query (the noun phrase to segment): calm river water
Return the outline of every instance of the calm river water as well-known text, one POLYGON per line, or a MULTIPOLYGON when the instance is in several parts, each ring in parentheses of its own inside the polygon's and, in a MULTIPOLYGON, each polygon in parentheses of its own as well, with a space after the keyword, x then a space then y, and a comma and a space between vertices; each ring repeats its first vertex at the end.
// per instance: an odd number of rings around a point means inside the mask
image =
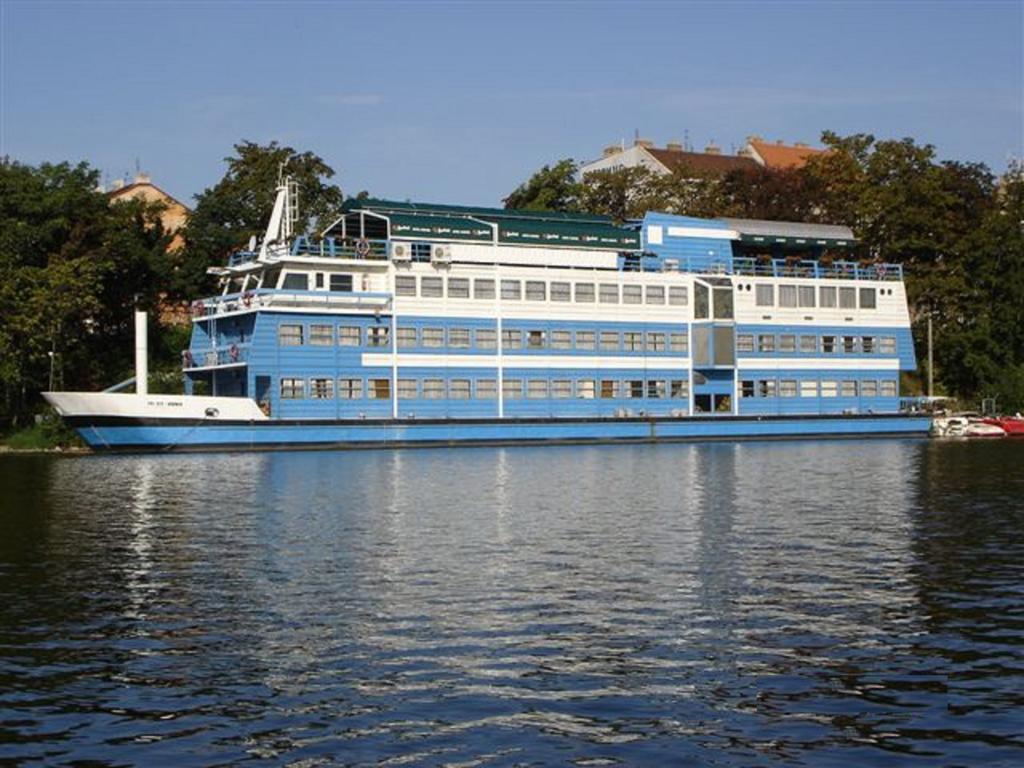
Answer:
POLYGON ((0 456, 0 763, 61 765, 351 764, 356 765, 1024 765, 1024 443, 895 441, 811 442, 65 458, 0 456))

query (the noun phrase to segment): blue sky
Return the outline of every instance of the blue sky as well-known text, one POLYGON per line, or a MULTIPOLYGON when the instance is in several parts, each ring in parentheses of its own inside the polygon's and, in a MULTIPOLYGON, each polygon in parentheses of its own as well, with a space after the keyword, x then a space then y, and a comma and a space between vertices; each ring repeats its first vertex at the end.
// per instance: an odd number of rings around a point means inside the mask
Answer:
POLYGON ((998 172, 1024 153, 1024 10, 1023 2, 789 3, 599 3, 67 2, 0 1, 0 153, 25 162, 87 160, 111 178, 134 172, 136 157, 155 182, 185 202, 220 178, 233 143, 243 139, 267 143, 271 139, 320 154, 338 173, 337 180, 348 194, 365 188, 378 197, 494 205, 538 167, 561 158, 591 159, 607 144, 639 134, 660 144, 688 136, 693 145, 741 146, 746 135, 815 143, 824 129, 914 139, 936 145, 940 158, 984 162, 998 172))

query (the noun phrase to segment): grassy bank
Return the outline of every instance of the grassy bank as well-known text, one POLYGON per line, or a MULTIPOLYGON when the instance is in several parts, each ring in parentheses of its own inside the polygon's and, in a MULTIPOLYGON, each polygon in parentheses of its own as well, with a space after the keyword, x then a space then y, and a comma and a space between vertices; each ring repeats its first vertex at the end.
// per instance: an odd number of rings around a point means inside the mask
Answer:
POLYGON ((0 436, 0 450, 17 451, 45 451, 82 450, 86 447, 77 434, 66 426, 54 412, 50 411, 41 415, 37 421, 29 426, 0 436))

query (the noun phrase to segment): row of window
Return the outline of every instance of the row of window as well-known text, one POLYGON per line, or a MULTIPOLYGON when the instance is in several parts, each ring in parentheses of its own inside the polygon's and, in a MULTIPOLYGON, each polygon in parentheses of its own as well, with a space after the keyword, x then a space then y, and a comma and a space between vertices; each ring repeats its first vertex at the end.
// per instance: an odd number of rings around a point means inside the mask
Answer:
POLYGON ((740 385, 740 394, 741 398, 768 397, 781 397, 785 398, 804 397, 897 397, 897 382, 891 379, 881 380, 828 380, 760 379, 758 380, 741 380, 740 385))
MULTIPOLYGON (((536 379, 506 378, 502 380, 502 394, 504 400, 527 399, 618 399, 687 399, 689 395, 689 382, 685 379, 536 379)), ((308 398, 320 400, 339 399, 368 399, 389 400, 391 396, 391 380, 386 378, 359 378, 341 378, 315 377, 308 380, 301 378, 281 378, 280 386, 281 398, 291 400, 308 398)), ((497 380, 493 378, 421 378, 398 378, 396 386, 397 397, 401 400, 420 399, 497 399, 497 380)))
MULTIPOLYGON (((820 308, 858 309, 858 295, 860 309, 877 309, 877 289, 872 287, 846 287, 803 285, 778 285, 778 306, 782 308, 820 308)), ((776 286, 772 284, 755 284, 755 304, 760 307, 776 307, 776 286)))
POLYGON ((397 275, 395 285, 396 295, 410 297, 468 299, 494 300, 499 289, 502 301, 539 301, 618 304, 684 305, 688 304, 688 286, 624 285, 605 283, 529 280, 478 278, 474 279, 453 277, 397 275))
POLYGON ((892 355, 896 354, 896 338, 891 336, 872 336, 832 335, 762 334, 736 333, 736 353, 771 352, 789 353, 858 354, 858 353, 892 355))

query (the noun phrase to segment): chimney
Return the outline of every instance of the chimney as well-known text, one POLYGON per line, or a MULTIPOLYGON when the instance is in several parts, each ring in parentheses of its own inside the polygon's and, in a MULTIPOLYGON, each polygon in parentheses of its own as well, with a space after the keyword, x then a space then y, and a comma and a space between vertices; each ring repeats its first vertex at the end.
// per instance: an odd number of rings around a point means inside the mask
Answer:
POLYGON ((704 149, 704 153, 710 155, 721 155, 721 148, 716 145, 711 141, 704 149))
POLYGON ((634 146, 639 147, 648 148, 653 148, 654 144, 652 140, 641 138, 636 138, 634 141, 634 146))
POLYGON ((111 183, 110 187, 110 191, 113 191, 121 189, 125 186, 125 182, 123 178, 115 178, 111 183))
POLYGON ((134 183, 138 184, 147 183, 151 182, 150 176, 145 173, 140 172, 135 175, 134 179, 134 183))
POLYGON ((678 152, 683 152, 683 144, 676 142, 667 142, 666 145, 666 150, 678 152))
POLYGON ((602 156, 606 158, 614 156, 622 151, 619 145, 614 144, 606 146, 603 150, 602 156))
POLYGON ((784 144, 783 140, 776 140, 776 142, 775 142, 777 146, 784 146, 784 144))
POLYGON ((804 142, 796 142, 794 146, 798 148, 809 148, 808 144, 804 142))

